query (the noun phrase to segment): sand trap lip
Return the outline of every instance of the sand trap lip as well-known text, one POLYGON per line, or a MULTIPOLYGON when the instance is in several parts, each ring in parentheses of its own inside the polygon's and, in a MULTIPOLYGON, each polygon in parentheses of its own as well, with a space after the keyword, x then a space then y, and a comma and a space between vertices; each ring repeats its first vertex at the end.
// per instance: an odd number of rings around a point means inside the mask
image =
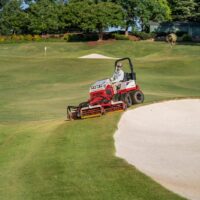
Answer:
POLYGON ((115 140, 116 154, 119 157, 123 158, 147 175, 151 177, 165 187, 174 192, 192 200, 200 200, 200 119, 200 99, 186 99, 184 100, 177 100, 158 103, 140 107, 126 112, 122 117, 118 125, 118 129, 114 136, 115 140))
POLYGON ((79 57, 79 58, 84 59, 117 59, 119 58, 109 57, 99 54, 90 54, 88 55, 87 55, 79 57))

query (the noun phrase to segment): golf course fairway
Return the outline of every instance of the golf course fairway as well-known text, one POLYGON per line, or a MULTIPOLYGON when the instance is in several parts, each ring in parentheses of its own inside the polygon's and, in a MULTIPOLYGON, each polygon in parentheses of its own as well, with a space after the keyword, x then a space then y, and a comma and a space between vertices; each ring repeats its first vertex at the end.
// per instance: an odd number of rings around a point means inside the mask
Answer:
MULTIPOLYGON (((91 84, 98 80, 111 76, 114 68, 114 60, 78 59, 78 57, 95 53, 117 58, 128 57, 132 59, 137 77, 137 81, 145 95, 145 101, 144 105, 164 100, 183 98, 200 98, 200 70, 199 66, 200 60, 200 44, 183 44, 177 45, 172 48, 165 42, 148 42, 114 41, 103 45, 90 46, 86 43, 47 42, 0 44, 0 200, 7 200, 92 200, 181 200, 185 199, 166 189, 142 173, 124 160, 116 157, 113 136, 122 113, 115 113, 92 119, 73 121, 66 121, 66 105, 76 105, 88 99, 88 91, 91 84), (44 52, 44 46, 48 48, 45 56, 44 52)), ((133 106, 129 109, 137 108, 133 106)))

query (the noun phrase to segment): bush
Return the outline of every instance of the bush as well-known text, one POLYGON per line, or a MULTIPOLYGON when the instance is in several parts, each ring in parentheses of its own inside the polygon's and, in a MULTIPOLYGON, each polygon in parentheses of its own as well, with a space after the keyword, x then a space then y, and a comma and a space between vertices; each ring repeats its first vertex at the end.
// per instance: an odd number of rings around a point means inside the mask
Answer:
POLYGON ((19 40, 23 41, 24 39, 24 35, 18 35, 19 40))
POLYGON ((119 40, 129 40, 129 37, 125 35, 117 34, 113 34, 114 39, 119 40))
POLYGON ((182 41, 192 41, 192 37, 187 34, 184 34, 182 37, 182 41))
POLYGON ((15 34, 11 36, 11 40, 16 41, 20 41, 21 40, 21 36, 19 35, 15 35, 15 34))
POLYGON ((84 41, 84 37, 83 34, 68 34, 68 42, 75 42, 80 41, 84 41))
POLYGON ((32 41, 33 40, 33 36, 29 34, 25 35, 24 36, 24 40, 28 41, 32 41))
POLYGON ((40 41, 42 39, 40 35, 35 35, 33 36, 29 34, 27 35, 17 35, 13 34, 15 35, 5 36, 0 36, 0 42, 7 42, 5 41, 9 42, 13 42, 28 41, 40 41))
POLYGON ((177 39, 177 35, 173 33, 170 34, 166 36, 166 41, 172 45, 176 43, 177 39))
POLYGON ((97 41, 98 39, 98 35, 96 33, 86 34, 78 33, 80 34, 73 33, 75 34, 70 33, 72 34, 65 34, 63 38, 68 42, 79 42, 83 41, 81 42, 86 41, 97 41))
POLYGON ((6 39, 6 37, 4 36, 0 36, 0 43, 5 41, 6 39))
POLYGON ((63 39, 68 42, 69 38, 69 34, 64 34, 63 39))
POLYGON ((83 41, 97 41, 99 39, 98 34, 94 33, 90 33, 92 34, 83 34, 83 41))
POLYGON ((177 37, 181 37, 186 34, 187 34, 187 32, 181 31, 177 31, 175 32, 177 36, 177 37))
POLYGON ((40 41, 42 39, 40 35, 35 35, 32 37, 33 41, 40 41))
POLYGON ((155 37, 155 33, 151 33, 141 32, 133 32, 132 34, 142 39, 143 40, 151 39, 155 37))

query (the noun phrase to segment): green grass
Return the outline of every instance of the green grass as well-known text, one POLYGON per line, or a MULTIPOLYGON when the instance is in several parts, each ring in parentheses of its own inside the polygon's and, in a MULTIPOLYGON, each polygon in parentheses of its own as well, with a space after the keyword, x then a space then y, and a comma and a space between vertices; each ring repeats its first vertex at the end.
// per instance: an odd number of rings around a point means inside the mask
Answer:
POLYGON ((135 69, 137 73, 137 80, 145 94, 145 102, 149 103, 166 99, 196 97, 200 97, 200 76, 199 59, 200 45, 178 45, 172 48, 164 43, 119 41, 112 43, 90 47, 85 43, 34 43, 0 44, 0 200, 52 200, 56 199, 83 200, 118 200, 179 200, 184 199, 165 189, 121 159, 115 157, 115 151, 113 135, 121 115, 119 112, 99 118, 69 122, 65 121, 66 105, 74 105, 88 99, 88 87, 96 80, 111 76, 113 69, 113 60, 81 60, 76 57, 92 53, 100 53, 108 56, 121 57, 130 56, 134 61, 135 69), (49 48, 45 57, 43 50, 45 45, 49 48))

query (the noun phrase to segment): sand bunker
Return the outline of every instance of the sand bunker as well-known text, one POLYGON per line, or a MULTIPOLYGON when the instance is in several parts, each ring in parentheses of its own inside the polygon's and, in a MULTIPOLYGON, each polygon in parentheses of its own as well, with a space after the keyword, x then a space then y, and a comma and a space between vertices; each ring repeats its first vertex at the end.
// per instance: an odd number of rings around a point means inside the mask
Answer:
POLYGON ((119 157, 123 158, 147 175, 151 177, 165 187, 174 192, 192 200, 200 200, 200 99, 193 99, 191 100, 183 100, 171 101, 144 106, 133 110, 127 111, 122 117, 118 125, 118 130, 115 134, 114 139, 115 137, 116 155, 119 157))
POLYGON ((78 58, 92 59, 119 59, 117 58, 109 57, 99 54, 88 54, 90 55, 86 55, 78 58))

